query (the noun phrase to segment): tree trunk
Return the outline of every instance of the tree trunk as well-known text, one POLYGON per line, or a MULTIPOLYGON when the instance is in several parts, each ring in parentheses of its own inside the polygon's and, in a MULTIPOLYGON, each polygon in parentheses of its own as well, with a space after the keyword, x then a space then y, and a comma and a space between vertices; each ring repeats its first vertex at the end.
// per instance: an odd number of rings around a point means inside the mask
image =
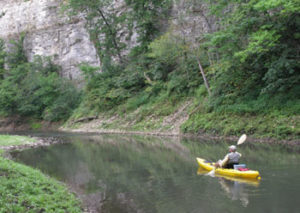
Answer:
POLYGON ((202 76, 204 81, 205 86, 208 92, 209 96, 211 96, 211 93, 208 81, 207 80, 207 79, 202 66, 200 61, 201 60, 197 58, 198 65, 202 76))
POLYGON ((148 83, 152 85, 152 81, 148 75, 147 77, 147 75, 144 71, 144 76, 148 82, 148 83))
POLYGON ((116 40, 115 35, 112 29, 110 24, 108 22, 101 9, 96 10, 98 11, 102 18, 106 26, 107 26, 112 37, 112 40, 114 45, 117 50, 117 54, 121 63, 123 62, 123 59, 120 53, 120 49, 116 40))

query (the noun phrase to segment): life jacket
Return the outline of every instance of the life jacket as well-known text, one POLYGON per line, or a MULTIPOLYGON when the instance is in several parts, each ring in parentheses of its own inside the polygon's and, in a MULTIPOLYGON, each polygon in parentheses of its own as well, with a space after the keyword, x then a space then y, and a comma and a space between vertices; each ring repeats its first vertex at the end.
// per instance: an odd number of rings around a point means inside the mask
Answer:
POLYGON ((228 154, 228 163, 227 161, 228 164, 239 163, 239 160, 241 156, 241 154, 237 152, 232 152, 228 154))

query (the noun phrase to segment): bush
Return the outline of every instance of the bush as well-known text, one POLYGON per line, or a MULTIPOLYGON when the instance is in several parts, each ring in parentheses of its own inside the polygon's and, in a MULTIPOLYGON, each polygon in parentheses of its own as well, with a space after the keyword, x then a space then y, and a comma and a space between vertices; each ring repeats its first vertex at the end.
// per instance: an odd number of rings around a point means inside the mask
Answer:
POLYGON ((34 61, 32 62, 27 62, 26 56, 24 55, 23 44, 24 38, 22 35, 20 41, 16 42, 12 42, 12 50, 8 55, 7 61, 9 68, 4 70, 3 78, 0 82, 0 102, 1 114, 8 116, 13 115, 27 116, 34 117, 38 119, 45 119, 51 121, 65 120, 70 116, 72 112, 78 105, 80 101, 80 94, 76 88, 68 80, 63 79, 59 76, 60 68, 52 62, 50 57, 45 57, 35 56, 34 61))

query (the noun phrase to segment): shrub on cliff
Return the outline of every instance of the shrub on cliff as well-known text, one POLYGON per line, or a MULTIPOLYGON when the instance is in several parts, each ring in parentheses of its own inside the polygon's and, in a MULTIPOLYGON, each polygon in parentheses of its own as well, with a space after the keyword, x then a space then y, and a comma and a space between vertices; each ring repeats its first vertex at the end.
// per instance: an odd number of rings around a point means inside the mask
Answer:
POLYGON ((27 62, 27 60, 23 50, 23 37, 18 41, 12 42, 12 50, 8 54, 7 61, 8 68, 3 70, 3 77, 0 82, 0 113, 7 116, 14 115, 27 116, 53 121, 63 120, 67 119, 80 102, 80 94, 75 87, 68 80, 64 79, 59 76, 60 67, 54 64, 49 57, 44 57, 36 56, 33 62, 27 62))

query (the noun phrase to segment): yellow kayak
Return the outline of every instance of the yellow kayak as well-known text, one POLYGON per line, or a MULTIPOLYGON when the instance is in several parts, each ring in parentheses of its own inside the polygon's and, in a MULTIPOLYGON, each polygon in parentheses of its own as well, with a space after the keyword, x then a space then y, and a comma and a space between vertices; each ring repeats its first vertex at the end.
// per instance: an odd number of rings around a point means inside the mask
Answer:
MULTIPOLYGON (((260 179, 246 178, 241 178, 228 176, 217 174, 215 174, 216 177, 220 177, 225 179, 228 180, 236 182, 243 183, 254 186, 258 187, 260 183, 260 179)), ((200 175, 205 175, 209 173, 209 171, 204 169, 201 167, 199 167, 197 171, 197 174, 200 175)))
MULTIPOLYGON (((233 169, 216 168, 215 170, 215 174, 239 178, 260 179, 260 175, 258 171, 251 170, 245 171, 241 171, 233 169)), ((197 161, 200 167, 208 171, 210 171, 214 169, 214 163, 208 162, 204 159, 200 158, 197 158, 197 161)))

